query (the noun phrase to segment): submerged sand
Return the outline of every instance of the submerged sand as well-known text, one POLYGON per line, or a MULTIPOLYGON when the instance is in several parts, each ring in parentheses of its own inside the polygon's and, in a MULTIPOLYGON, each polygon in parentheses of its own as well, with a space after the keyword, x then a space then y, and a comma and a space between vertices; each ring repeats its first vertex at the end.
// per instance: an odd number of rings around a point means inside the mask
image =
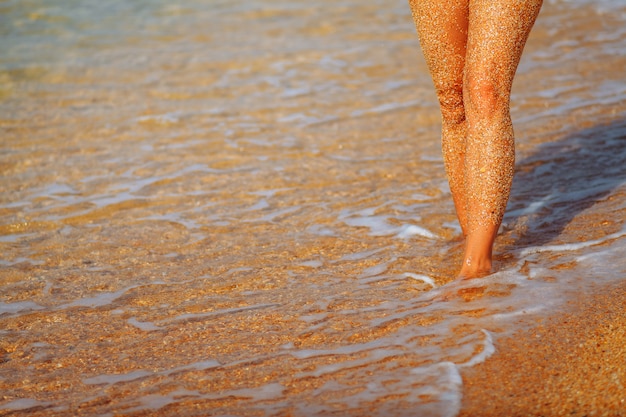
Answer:
MULTIPOLYGON (((424 312, 414 301, 432 289, 428 283, 404 275, 426 276, 439 286, 452 281, 460 260, 455 219, 445 181, 438 140, 439 114, 406 3, 326 2, 289 7, 278 1, 212 13, 165 5, 135 28, 134 13, 150 13, 150 7, 69 26, 64 15, 40 1, 38 13, 17 4, 16 32, 45 21, 43 39, 58 39, 62 47, 50 48, 43 42, 18 47, 2 73, 1 217, 0 414, 32 416, 101 415, 309 415, 298 406, 318 415, 414 415, 414 406, 438 399, 427 390, 439 381, 407 384, 404 375, 435 360, 467 364, 487 346, 478 321, 529 297, 522 284, 498 282, 463 291, 460 303, 424 312), (121 35, 99 38, 110 21, 122 19, 121 35), (447 319, 457 319, 449 337, 440 337, 447 319)), ((565 2, 547 2, 531 37, 514 86, 513 118, 518 136, 518 164, 509 217, 496 244, 496 268, 515 269, 521 250, 604 239, 624 228, 624 83, 623 18, 588 6, 577 8, 565 2)), ((496 338, 496 354, 474 369, 464 369, 463 415, 491 415, 530 414, 559 415, 557 392, 539 389, 549 381, 563 391, 562 412, 626 414, 618 389, 623 383, 623 284, 593 292, 564 294, 574 302, 560 310, 544 309, 514 325, 524 330, 513 338, 498 337, 511 329, 488 328, 496 338), (570 398, 588 401, 575 410, 570 398)), ((616 238, 579 251, 538 254, 519 271, 546 289, 568 275, 583 282, 589 274, 606 275, 599 260, 590 272, 576 262, 576 256, 610 249, 616 238)), ((440 406, 427 416, 447 413, 440 406)))

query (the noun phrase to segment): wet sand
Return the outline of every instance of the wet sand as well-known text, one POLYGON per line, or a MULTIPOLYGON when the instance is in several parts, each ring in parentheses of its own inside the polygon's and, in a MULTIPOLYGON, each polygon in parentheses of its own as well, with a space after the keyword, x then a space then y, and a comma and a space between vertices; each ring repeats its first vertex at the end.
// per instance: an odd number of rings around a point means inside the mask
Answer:
MULTIPOLYGON (((477 366, 463 369, 463 395, 461 417, 482 416, 488 417, 503 416, 626 416, 626 282, 623 270, 616 281, 590 283, 584 291, 573 291, 567 295, 569 301, 550 313, 530 314, 517 320, 518 331, 504 336, 494 336, 495 354, 477 366)), ((562 237, 570 241, 583 241, 592 231, 582 225, 619 224, 623 222, 626 192, 623 188, 609 199, 589 209, 583 218, 575 219, 563 229, 562 237)))
MULTIPOLYGON (((85 22, 52 9, 42 0, 37 14, 17 1, 16 48, 4 64, 0 106, 2 135, 0 207, 0 414, 37 416, 184 415, 413 416, 417 407, 431 407, 420 415, 454 415, 460 383, 454 365, 472 363, 489 347, 483 329, 495 336, 498 350, 493 362, 507 357, 506 330, 494 317, 514 313, 541 292, 624 270, 593 255, 619 247, 624 220, 626 91, 624 85, 623 21, 619 14, 604 14, 593 8, 548 1, 529 42, 514 88, 513 115, 518 141, 518 171, 505 226, 497 242, 497 268, 510 272, 463 292, 457 302, 425 304, 431 290, 452 282, 462 254, 454 244, 458 230, 440 156, 439 114, 406 3, 361 5, 326 2, 324 6, 273 2, 275 9, 224 4, 223 16, 207 11, 204 3, 190 2, 191 9, 142 7, 85 22), (41 23, 42 39, 56 39, 58 44, 32 43, 29 28, 41 23), (606 239, 600 243, 569 251, 539 251, 547 248, 606 239), (121 21, 119 33, 103 35, 102 26, 121 21), (138 32, 134 12, 147 19, 138 32), (233 37, 233 28, 247 28, 233 37)), ((467 372, 466 415, 472 415, 472 375, 467 372)), ((548 302, 542 315, 562 314, 548 302)), ((542 324, 520 321, 521 329, 542 324)), ((577 299, 578 286, 567 297, 577 299)))
POLYGON ((564 312, 550 317, 537 318, 536 326, 495 342, 497 353, 482 364, 463 372, 464 394, 461 417, 480 416, 623 416, 626 412, 626 281, 600 288, 590 294, 581 294, 577 300, 571 301, 564 312))

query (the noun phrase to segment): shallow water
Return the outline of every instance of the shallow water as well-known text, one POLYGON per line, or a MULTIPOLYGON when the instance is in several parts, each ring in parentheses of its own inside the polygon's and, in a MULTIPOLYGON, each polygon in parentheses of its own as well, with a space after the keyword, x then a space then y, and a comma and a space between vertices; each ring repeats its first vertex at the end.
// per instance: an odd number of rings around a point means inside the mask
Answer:
POLYGON ((459 233, 439 151, 439 113, 405 1, 263 2, 188 2, 179 6, 158 2, 5 1, 0 6, 1 193, 0 198, 0 409, 20 415, 385 415, 455 416, 462 397, 462 369, 485 360, 494 350, 494 339, 533 322, 533 316, 557 311, 580 292, 625 276, 626 84, 622 78, 626 60, 626 8, 618 2, 546 2, 521 63, 513 94, 512 112, 517 135, 518 162, 512 197, 496 249, 497 273, 483 280, 453 282, 461 257, 459 233))

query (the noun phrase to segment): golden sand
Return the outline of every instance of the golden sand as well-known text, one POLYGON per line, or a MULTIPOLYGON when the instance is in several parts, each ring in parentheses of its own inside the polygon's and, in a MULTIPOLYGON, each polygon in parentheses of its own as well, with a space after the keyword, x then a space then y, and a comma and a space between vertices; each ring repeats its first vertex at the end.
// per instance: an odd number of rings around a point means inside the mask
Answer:
POLYGON ((462 417, 481 416, 489 417, 504 416, 623 416, 626 412, 626 281, 600 289, 588 294, 582 294, 567 306, 566 311, 549 317, 539 318, 533 327, 496 342, 497 353, 483 364, 463 371, 464 391, 462 417))
MULTIPOLYGON (((405 1, 390 11, 382 5, 352 1, 353 9, 329 0, 294 12, 273 1, 276 12, 262 8, 215 17, 199 9, 200 20, 163 36, 165 31, 134 33, 102 44, 97 36, 82 36, 49 65, 47 56, 16 69, 10 61, 2 76, 2 127, 0 233, 2 314, 0 318, 0 414, 26 416, 163 415, 297 415, 300 404, 333 407, 343 416, 410 415, 415 406, 402 377, 428 360, 420 349, 440 348, 446 352, 438 360, 469 361, 474 352, 453 352, 461 339, 472 335, 474 323, 493 310, 489 302, 508 302, 516 286, 505 283, 460 293, 466 306, 423 315, 411 304, 431 287, 403 276, 406 272, 431 277, 438 286, 451 282, 462 253, 449 243, 457 236, 439 148, 439 114, 405 1), (437 239, 374 234, 364 221, 383 218, 391 229, 414 224, 438 235, 437 239), (345 399, 363 392, 381 373, 389 390, 351 405, 345 399), (436 325, 449 317, 468 317, 451 337, 439 341, 436 325), (368 343, 379 344, 383 357, 349 348, 368 343), (405 345, 392 343, 398 331, 412 336, 405 345), (307 357, 303 351, 342 351, 348 352, 307 357), (245 28, 231 44, 233 28, 245 28), (96 63, 84 58, 95 50, 96 63)), ((615 131, 623 131, 624 102, 622 41, 612 35, 624 26, 619 16, 596 13, 590 6, 579 10, 563 2, 548 2, 530 36, 513 91, 517 98, 511 108, 518 131, 518 170, 510 202, 512 210, 522 210, 552 193, 559 195, 590 176, 619 171, 622 146, 615 140, 615 131), (537 178, 536 171, 555 161, 566 161, 537 178), (570 45, 584 46, 583 60, 570 45)), ((584 241, 615 233, 624 226, 622 181, 616 176, 615 183, 580 201, 549 202, 544 211, 515 217, 496 241, 498 269, 515 268, 515 251, 528 247, 584 241), (545 223, 545 213, 560 216, 545 223)), ((5 10, 24 7, 26 16, 15 21, 20 30, 50 12, 47 1, 41 0, 37 14, 22 2, 12 2, 5 10)), ((536 266, 574 272, 576 263, 561 262, 558 254, 522 269, 522 274, 536 266)), ((159 13, 185 16, 185 11, 166 8, 159 13)), ((588 331, 572 323, 572 334, 588 331)), ((117 16, 132 24, 132 13, 117 16)), ((624 339, 613 336, 616 349, 624 339)), ((564 380, 579 381, 575 373, 564 380)))

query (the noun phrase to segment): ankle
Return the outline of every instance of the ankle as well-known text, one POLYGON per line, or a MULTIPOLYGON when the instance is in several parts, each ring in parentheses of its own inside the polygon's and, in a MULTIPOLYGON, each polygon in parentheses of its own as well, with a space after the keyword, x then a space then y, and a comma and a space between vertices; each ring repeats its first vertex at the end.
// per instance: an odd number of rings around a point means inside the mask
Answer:
POLYGON ((474 257, 468 254, 464 259, 463 264, 459 273, 458 278, 463 279, 479 278, 491 274, 492 270, 492 263, 491 256, 486 256, 474 257))
POLYGON ((497 225, 490 225, 492 226, 475 229, 469 233, 467 237, 464 256, 459 278, 473 278, 482 277, 488 275, 492 272, 492 252, 493 246, 497 232, 497 225))

